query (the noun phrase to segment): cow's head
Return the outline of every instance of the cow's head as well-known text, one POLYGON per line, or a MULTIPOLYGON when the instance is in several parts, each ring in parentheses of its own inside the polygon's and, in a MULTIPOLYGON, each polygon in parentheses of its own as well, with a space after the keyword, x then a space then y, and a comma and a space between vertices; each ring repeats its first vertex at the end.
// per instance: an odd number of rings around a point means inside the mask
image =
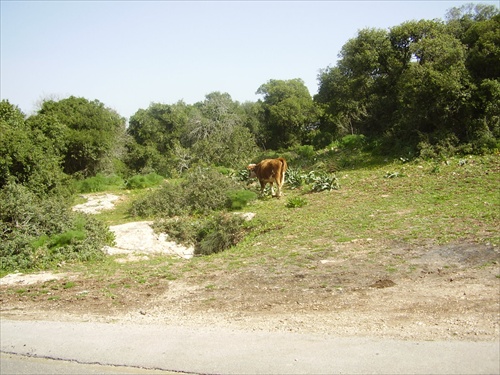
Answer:
POLYGON ((250 164, 247 167, 248 172, 249 170, 249 178, 252 178, 257 177, 255 173, 255 168, 256 164, 250 164))

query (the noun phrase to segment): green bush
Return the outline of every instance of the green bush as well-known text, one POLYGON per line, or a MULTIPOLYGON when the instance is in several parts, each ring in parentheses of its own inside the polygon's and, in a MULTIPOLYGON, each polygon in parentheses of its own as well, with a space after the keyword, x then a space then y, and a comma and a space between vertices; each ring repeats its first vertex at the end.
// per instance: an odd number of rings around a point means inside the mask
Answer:
POLYGON ((161 232, 168 233, 169 237, 178 243, 183 244, 187 246, 193 246, 196 242, 197 235, 200 225, 199 220, 192 219, 188 216, 183 216, 181 217, 170 218, 165 220, 155 221, 153 226, 156 231, 161 232))
POLYGON ((114 175, 106 176, 98 172, 94 177, 90 177, 83 180, 77 182, 77 191, 81 193, 91 193, 104 191, 114 189, 122 188, 124 183, 123 179, 121 177, 114 175))
POLYGON ((248 230, 243 217, 229 213, 220 212, 213 215, 198 219, 188 216, 184 216, 156 221, 154 225, 154 229, 159 232, 166 232, 175 241, 183 244, 187 246, 194 246, 196 255, 208 255, 223 251, 237 244, 244 237, 248 230))
POLYGON ((6 271, 40 269, 50 268, 63 261, 85 261, 93 259, 100 259, 104 258, 103 246, 113 244, 114 237, 105 224, 91 216, 71 211, 65 201, 55 197, 39 198, 27 188, 21 185, 10 183, 0 191, 0 271, 6 271))
POLYGON ((294 198, 290 198, 287 200, 286 207, 291 208, 299 208, 304 206, 307 204, 307 200, 301 197, 292 197, 294 198))
POLYGON ((234 190, 236 191, 231 191, 227 193, 228 199, 227 208, 235 210, 241 209, 247 205, 250 201, 257 199, 258 195, 255 192, 247 190, 234 190))
POLYGON ((244 236, 246 232, 243 226, 245 220, 241 217, 237 215, 224 213, 220 213, 211 218, 200 227, 198 231, 195 247, 195 254, 200 255, 208 255, 221 252, 237 244, 244 236))
POLYGON ((360 135, 356 134, 351 134, 353 135, 347 135, 343 137, 340 141, 340 147, 352 150, 355 149, 362 149, 367 144, 367 140, 365 136, 361 134, 360 135))
POLYGON ((245 168, 246 169, 241 169, 235 172, 235 173, 233 176, 233 178, 237 181, 242 182, 249 181, 249 171, 245 168))
POLYGON ((206 214, 212 211, 223 209, 227 207, 228 196, 228 192, 236 189, 240 186, 233 180, 223 175, 214 169, 208 168, 203 168, 199 167, 188 175, 185 181, 181 184, 185 195, 185 205, 189 207, 192 213, 202 214, 206 214))
POLYGON ((155 173, 150 173, 146 175, 135 175, 128 179, 125 185, 127 189, 142 189, 157 186, 165 179, 162 176, 155 173))
POLYGON ((129 212, 132 216, 147 217, 151 217, 156 215, 169 217, 183 214, 189 212, 189 207, 186 206, 185 196, 183 188, 180 185, 171 183, 166 183, 158 189, 151 192, 144 196, 139 198, 133 202, 129 212))
POLYGON ((315 192, 319 192, 327 190, 327 191, 336 190, 340 188, 340 185, 336 176, 324 174, 319 176, 315 179, 312 187, 312 191, 315 192))
POLYGON ((303 175, 299 169, 292 168, 288 168, 288 169, 285 175, 285 181, 290 189, 294 189, 299 188, 303 185, 304 181, 303 175))
POLYGON ((174 216, 184 214, 207 214, 211 212, 227 208, 230 201, 228 193, 240 189, 240 185, 234 180, 229 177, 223 175, 214 169, 204 168, 198 168, 187 175, 185 180, 178 185, 169 183, 165 184, 159 189, 134 202, 130 210, 130 214, 145 217, 149 217, 157 215, 162 216, 174 216))
POLYGON ((301 157, 307 159, 312 159, 315 155, 314 147, 311 145, 302 145, 297 148, 297 154, 301 157))

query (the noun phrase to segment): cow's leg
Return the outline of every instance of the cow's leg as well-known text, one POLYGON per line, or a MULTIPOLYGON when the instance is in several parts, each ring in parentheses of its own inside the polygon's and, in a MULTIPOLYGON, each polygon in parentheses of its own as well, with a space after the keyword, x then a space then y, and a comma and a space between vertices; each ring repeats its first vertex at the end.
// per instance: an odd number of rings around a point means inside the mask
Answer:
POLYGON ((281 197, 282 195, 282 188, 285 181, 285 174, 283 171, 281 178, 281 179, 278 183, 277 181, 278 189, 278 197, 281 197))
POLYGON ((263 196, 266 183, 267 182, 260 181, 261 189, 260 195, 263 196))
POLYGON ((274 193, 274 189, 273 182, 268 183, 270 184, 271 190, 271 195, 273 198, 275 194, 274 193))

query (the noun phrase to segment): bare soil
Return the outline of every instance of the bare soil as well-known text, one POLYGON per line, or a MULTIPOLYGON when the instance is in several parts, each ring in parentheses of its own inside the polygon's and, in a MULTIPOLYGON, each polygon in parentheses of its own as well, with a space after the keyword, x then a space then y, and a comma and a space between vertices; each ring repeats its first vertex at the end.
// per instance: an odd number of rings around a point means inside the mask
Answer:
MULTIPOLYGON (((329 253, 308 253, 297 263, 263 258, 262 262, 231 269, 224 258, 214 258, 206 269, 187 267, 194 259, 184 259, 173 262, 182 277, 170 277, 160 272, 151 272, 146 281, 139 281, 130 274, 117 272, 107 276, 93 277, 83 273, 62 273, 49 280, 50 275, 9 275, 0 281, 1 317, 12 319, 36 319, 151 324, 171 324, 193 326, 231 327, 250 330, 307 332, 341 336, 381 337, 414 340, 499 340, 500 333, 500 253, 498 248, 489 244, 466 243, 420 246, 390 242, 386 243, 368 239, 343 243, 332 243, 329 253)), ((154 256, 131 252, 139 260, 154 256)))

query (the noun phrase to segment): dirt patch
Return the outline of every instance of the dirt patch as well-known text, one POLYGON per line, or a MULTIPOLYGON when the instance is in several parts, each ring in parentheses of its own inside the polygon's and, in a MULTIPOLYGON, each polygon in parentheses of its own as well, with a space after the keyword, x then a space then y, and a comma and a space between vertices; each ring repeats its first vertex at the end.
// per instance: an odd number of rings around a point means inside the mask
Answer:
MULTIPOLYGON (((183 271, 182 278, 170 278, 151 267, 147 280, 141 282, 129 275, 118 273, 103 279, 63 275, 57 280, 47 281, 25 287, 20 292, 18 286, 0 285, 1 308, 3 317, 23 319, 50 319, 152 324, 204 325, 241 328, 250 330, 310 332, 342 336, 372 336, 403 339, 436 340, 498 340, 500 336, 500 255, 495 247, 476 244, 462 244, 425 248, 402 247, 370 241, 338 245, 337 252, 352 255, 341 260, 325 262, 324 254, 307 255, 308 268, 269 261, 233 272, 226 264, 227 259, 212 263, 210 269, 183 271), (72 280, 73 286, 67 289, 68 280, 72 280)), ((184 260, 177 264, 182 267, 192 260, 184 260)))
POLYGON ((370 285, 371 288, 380 288, 378 289, 390 287, 397 285, 391 280, 387 279, 382 279, 384 280, 379 280, 374 283, 375 284, 370 285))

